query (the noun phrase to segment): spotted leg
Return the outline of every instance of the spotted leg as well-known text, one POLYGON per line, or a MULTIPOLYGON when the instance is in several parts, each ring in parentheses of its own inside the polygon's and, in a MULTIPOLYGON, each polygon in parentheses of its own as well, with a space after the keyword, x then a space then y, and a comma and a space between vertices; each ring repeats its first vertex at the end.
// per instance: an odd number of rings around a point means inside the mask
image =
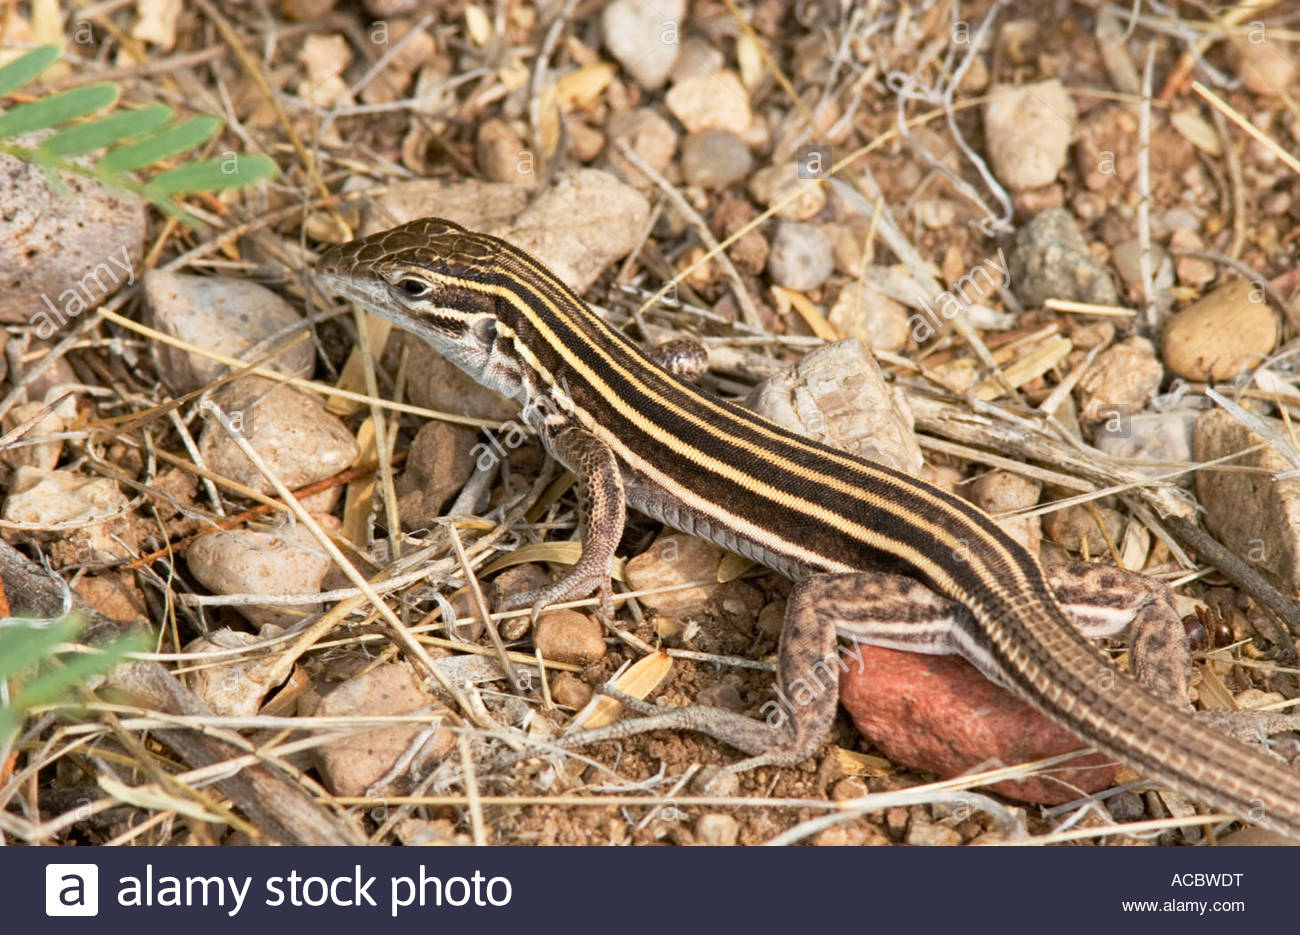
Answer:
POLYGON ((578 477, 579 535, 582 545, 581 557, 559 580, 550 585, 512 595, 502 605, 503 611, 532 606, 533 623, 548 605, 587 596, 598 591, 600 596, 599 613, 607 620, 613 619, 613 605, 610 578, 610 567, 625 525, 626 505, 622 479, 614 453, 594 435, 576 427, 565 427, 546 441, 550 453, 578 477))

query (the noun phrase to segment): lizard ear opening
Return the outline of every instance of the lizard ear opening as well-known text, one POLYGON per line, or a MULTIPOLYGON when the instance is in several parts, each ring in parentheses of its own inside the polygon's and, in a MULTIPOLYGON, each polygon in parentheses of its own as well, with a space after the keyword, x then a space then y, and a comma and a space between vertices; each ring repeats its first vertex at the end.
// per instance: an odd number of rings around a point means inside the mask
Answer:
POLYGON ((477 340, 486 347, 493 345, 498 333, 498 323, 496 317, 486 315, 476 319, 473 324, 472 329, 477 340))

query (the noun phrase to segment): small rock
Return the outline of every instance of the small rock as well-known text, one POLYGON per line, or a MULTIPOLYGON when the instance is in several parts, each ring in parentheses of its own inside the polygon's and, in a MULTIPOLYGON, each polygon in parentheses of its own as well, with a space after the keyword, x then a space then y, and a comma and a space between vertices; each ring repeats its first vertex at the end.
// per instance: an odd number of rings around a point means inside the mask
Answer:
POLYGON ((1077 382, 1076 393, 1079 404, 1079 418, 1085 421, 1122 420, 1136 414, 1158 390, 1163 376, 1163 368, 1156 358, 1153 345, 1145 338, 1133 336, 1104 350, 1077 382))
POLYGON ((1277 316, 1253 284, 1245 280, 1232 280, 1176 313, 1165 327, 1161 343, 1164 362, 1175 374, 1191 380, 1229 380, 1239 375, 1242 370, 1255 365, 1274 350, 1279 336, 1277 316))
POLYGON ((907 344, 910 333, 909 314, 905 307, 882 293, 866 281, 849 283, 841 290, 828 316, 828 321, 841 335, 859 339, 874 351, 896 352, 903 349, 907 344))
POLYGON ((432 420, 423 425, 411 443, 405 469, 395 482, 398 499, 398 510, 404 526, 409 529, 427 528, 435 522, 449 499, 460 490, 473 472, 475 465, 474 449, 479 438, 473 431, 436 420, 432 420))
POLYGON ((1094 259, 1073 217, 1064 208, 1051 208, 1037 215, 1017 232, 1010 262, 1012 287, 1021 301, 1030 306, 1041 306, 1048 297, 1105 305, 1117 305, 1118 295, 1113 283, 1103 267, 1094 259))
MULTIPOLYGON (((992 515, 1007 513, 1029 508, 1037 504, 1041 493, 1041 482, 1007 471, 993 471, 979 477, 971 484, 969 493, 971 500, 983 510, 992 515)), ((999 526, 1037 556, 1042 535, 1042 525, 1038 516, 1024 517, 1004 517, 997 520, 999 526)))
POLYGON ((719 682, 704 687, 697 693, 696 698, 697 703, 704 706, 723 709, 739 713, 745 711, 747 706, 739 690, 732 684, 728 682, 719 682))
POLYGON ((650 212, 649 202, 640 192, 606 172, 585 167, 558 179, 526 208, 498 235, 542 260, 558 277, 579 294, 583 293, 610 264, 623 257, 638 244, 650 212))
POLYGON ((892 844, 890 838, 874 824, 848 826, 834 826, 826 829, 813 836, 808 842, 814 846, 848 847, 883 846, 892 844))
POLYGON ((582 119, 573 119, 566 124, 569 154, 579 163, 589 163, 604 151, 606 144, 606 134, 582 119))
POLYGON ((425 29, 410 36, 411 22, 382 17, 388 21, 388 29, 380 41, 379 31, 367 31, 371 54, 376 60, 400 40, 403 45, 388 59, 384 68, 361 89, 360 96, 363 102, 369 104, 382 104, 394 101, 408 93, 413 79, 422 67, 431 63, 437 52, 437 43, 425 29))
POLYGON ((395 225, 431 215, 445 218, 473 230, 495 232, 504 227, 526 207, 534 193, 528 187, 510 183, 465 179, 453 183, 432 179, 419 179, 396 184, 366 204, 367 210, 359 234, 363 236, 382 231, 395 225))
POLYGON ((933 230, 940 230, 951 226, 955 222, 957 209, 955 203, 948 199, 940 198, 918 200, 914 206, 915 215, 918 221, 926 228, 933 230))
POLYGON ((603 637, 603 629, 599 622, 585 615, 572 610, 562 609, 543 613, 537 623, 534 635, 534 644, 547 660, 584 665, 592 664, 605 656, 606 648, 603 637))
POLYGON ((1037 188, 1053 182, 1064 165, 1074 131, 1076 112, 1074 102, 1059 80, 1052 80, 1012 87, 1004 86, 994 88, 984 109, 984 121, 986 145, 995 175, 1012 190, 1037 188))
MULTIPOLYGON (((96 307, 122 287, 134 284, 142 264, 146 226, 144 201, 133 193, 113 191, 82 175, 62 174, 56 186, 37 165, 0 153, 0 204, 5 205, 4 223, 0 227, 0 323, 32 324, 38 339, 47 340, 73 326, 82 314, 96 307)), ((21 138, 10 141, 22 145, 35 145, 35 139, 21 138)))
POLYGON ((1146 813, 1145 803, 1139 795, 1130 791, 1125 791, 1112 796, 1106 799, 1106 807, 1114 820, 1121 823, 1138 821, 1144 817, 1146 813))
MULTIPOLYGON (((1113 245, 1110 252, 1110 261, 1126 287, 1130 296, 1140 297, 1142 293, 1142 246, 1139 238, 1134 237, 1125 239, 1113 245)), ((1163 248, 1154 243, 1149 246, 1148 262, 1152 277, 1152 285, 1157 293, 1167 291, 1173 283, 1173 266, 1169 256, 1163 248)))
POLYGON ((831 800, 839 802, 860 798, 870 793, 870 789, 867 783, 861 776, 849 776, 836 781, 832 789, 831 800))
MULTIPOLYGON (((189 686, 218 716, 249 716, 258 713, 266 696, 285 678, 276 660, 253 656, 238 660, 224 660, 218 665, 199 666, 185 676, 189 686)), ((185 645, 185 653, 196 655, 217 650, 241 649, 275 635, 264 631, 269 629, 281 632, 277 627, 265 627, 260 635, 222 627, 185 645)))
MULTIPOLYGON (((751 275, 756 275, 765 268, 769 250, 768 242, 757 229, 750 229, 728 248, 728 252, 739 271, 751 275)), ((745 198, 732 198, 719 204, 712 217, 712 224, 720 239, 728 239, 754 219, 755 210, 745 198)))
MULTIPOLYGON (((251 281, 225 277, 214 277, 150 270, 142 278, 149 311, 148 323, 156 329, 191 344, 237 358, 254 348, 253 357, 262 357, 272 349, 269 345, 257 347, 260 343, 277 335, 279 344, 287 344, 295 335, 286 330, 300 324, 299 334, 307 330, 300 313, 279 295, 251 281)), ((226 365, 158 342, 154 347, 161 374, 175 392, 186 393, 212 382, 227 372, 226 365)), ((314 342, 307 338, 265 363, 270 370, 298 377, 309 377, 315 365, 314 342)))
POLYGON ((590 700, 593 695, 592 687, 572 673, 562 671, 556 673, 552 678, 550 684, 550 691, 553 701, 558 705, 570 708, 576 711, 582 709, 590 700))
POLYGON ((1090 191, 1111 193, 1120 190, 1126 190, 1136 177, 1139 166, 1140 137, 1138 116, 1134 110, 1126 106, 1116 105, 1099 107, 1089 113, 1079 126, 1076 150, 1076 166, 1085 185, 1090 191))
MULTIPOLYGON (((316 398, 266 378, 246 376, 222 388, 213 398, 237 429, 283 483, 293 490, 329 478, 350 466, 360 453, 355 439, 338 418, 327 412, 316 398)), ((205 426, 198 446, 208 468, 265 494, 275 489, 232 440, 216 420, 205 426)))
POLYGON ((135 624, 148 619, 149 614, 143 592, 135 585, 133 572, 123 572, 115 574, 108 572, 103 574, 78 576, 70 585, 77 594, 96 611, 118 623, 135 624))
POLYGON ((661 87, 678 59, 680 23, 686 11, 685 0, 657 0, 653 5, 637 0, 614 0, 604 7, 602 18, 604 42, 612 55, 643 89, 651 91, 661 87))
MULTIPOLYGON (((48 436, 63 432, 76 418, 77 397, 69 396, 42 417, 26 431, 21 440, 15 439, 14 444, 0 453, 6 463, 14 467, 28 466, 47 471, 53 471, 61 456, 64 442, 60 439, 41 440, 48 436)), ((13 406, 4 416, 3 425, 5 432, 11 431, 28 420, 35 417, 51 403, 63 396, 68 390, 53 386, 45 395, 45 401, 24 403, 13 406)))
POLYGON ((694 827, 696 842, 701 845, 710 846, 733 846, 737 843, 739 832, 739 825, 735 818, 730 815, 721 813, 705 813, 698 818, 694 827))
POLYGON ((707 40, 697 36, 690 36, 682 42, 679 54, 671 73, 671 79, 674 83, 712 74, 722 69, 725 64, 725 55, 707 40))
POLYGON ((434 820, 407 818, 399 822, 394 829, 398 839, 403 846, 468 846, 473 843, 470 835, 465 833, 457 833, 455 823, 448 819, 434 820))
POLYGON ((753 161, 746 144, 735 134, 724 130, 708 130, 701 133, 688 135, 683 144, 681 161, 683 174, 688 184, 702 188, 716 190, 726 189, 749 174, 753 161))
POLYGON ((297 84, 297 95, 313 106, 324 108, 347 105, 353 101, 348 84, 340 77, 354 56, 346 39, 340 34, 311 33, 305 38, 298 54, 299 63, 304 67, 305 75, 297 84))
MULTIPOLYGON (((405 725, 360 731, 317 748, 312 752, 325 784, 334 795, 351 796, 367 794, 373 784, 386 775, 403 757, 407 756, 423 734, 428 733, 415 760, 374 794, 403 794, 412 788, 412 774, 418 775, 444 756, 455 746, 455 736, 447 729, 435 729, 430 733, 428 725, 405 725)), ((441 715, 445 724, 450 712, 423 686, 417 683, 403 666, 389 663, 347 681, 323 697, 314 712, 316 716, 331 717, 427 714, 431 724, 441 715)))
POLYGON ((723 70, 714 73, 688 78, 673 85, 665 96, 665 103, 670 111, 683 125, 690 134, 710 129, 725 129, 744 137, 753 120, 748 94, 739 76, 730 70, 723 70))
MULTIPOLYGON (((1269 445, 1254 451, 1248 451, 1265 440, 1245 427, 1222 409, 1204 411, 1196 423, 1193 454, 1196 461, 1207 461, 1246 451, 1232 462, 1245 470, 1235 471, 1201 471, 1196 474, 1197 495, 1205 510, 1205 524, 1227 548, 1272 577, 1293 598, 1300 598, 1300 479, 1273 480, 1273 474, 1294 470, 1294 465, 1269 445)), ((1288 428, 1274 419, 1273 426, 1282 437, 1287 437, 1288 428)))
POLYGON ((656 187, 654 182, 631 164, 613 143, 621 140, 648 165, 661 174, 668 170, 677 148, 677 132, 669 121, 652 108, 639 108, 635 110, 612 114, 605 127, 610 140, 609 163, 619 176, 638 189, 645 192, 656 187))
MULTIPOLYGON (((1214 262, 1190 256, 1178 256, 1175 260, 1175 270, 1179 282, 1185 285, 1197 287, 1203 286, 1213 281, 1217 273, 1214 262)), ((1173 230, 1170 236, 1170 249, 1195 250, 1205 250, 1204 243, 1198 235, 1190 230, 1179 228, 1173 230)))
POLYGON ((782 426, 843 451, 913 474, 919 472, 923 458, 913 432, 912 415, 904 402, 891 391, 871 353, 857 339, 847 339, 824 346, 805 355, 795 366, 766 380, 751 394, 750 405, 756 412, 782 426))
MULTIPOLYGON (((1011 765, 1080 749, 1080 741, 986 678, 960 657, 923 655, 856 644, 853 651, 862 653, 861 665, 855 657, 840 678, 840 698, 859 730, 892 760, 945 777, 955 776, 994 761, 1011 765)), ((1011 798, 1045 804, 1059 804, 1113 784, 1116 766, 1107 757, 1096 754, 1058 766, 1050 775, 998 783, 990 788, 1011 798)), ((900 810, 903 820, 895 823, 887 813, 887 824, 897 837, 906 825, 906 810, 900 810)))
POLYGON ((1140 413, 1130 417, 1104 421, 1098 425, 1094 433, 1093 443, 1098 449, 1115 458, 1139 461, 1166 462, 1148 467, 1133 465, 1134 470, 1154 475, 1168 473, 1167 462, 1186 462, 1192 459, 1192 443, 1194 428, 1199 412, 1188 409, 1177 409, 1166 412, 1140 413))
POLYGON ((629 586, 637 591, 695 582, 707 582, 699 586, 638 597, 639 602, 649 609, 666 616, 679 617, 703 612, 710 605, 717 589, 715 582, 722 551, 701 539, 679 533, 664 533, 646 551, 628 561, 625 570, 629 586))
MULTIPOLYGON (((326 574, 333 566, 332 560, 308 530, 299 523, 268 531, 253 529, 219 530, 197 538, 185 552, 189 570, 196 580, 215 594, 254 594, 277 595, 319 593, 326 574)), ((301 619, 301 615, 320 612, 319 603, 297 605, 241 605, 236 608, 254 624, 288 626, 301 619)), ((337 519, 326 516, 317 518, 327 530, 340 527, 337 519)))
POLYGON ((748 186, 748 190, 758 203, 770 207, 783 202, 783 207, 776 211, 777 216, 786 220, 805 221, 818 214, 826 204, 827 196, 825 188, 818 180, 799 178, 797 165, 792 161, 786 161, 761 169, 755 173, 748 186), (785 204, 797 191, 797 197, 785 204))
POLYGON ((1086 552, 1089 556, 1109 555, 1110 551, 1109 541, 1117 546, 1121 543, 1126 524, 1123 514, 1110 507, 1096 507, 1095 510, 1076 505, 1046 513, 1043 518, 1043 528, 1050 539, 1063 548, 1076 553, 1086 552))
POLYGON ((420 8, 421 0, 364 0, 363 4, 367 11, 379 19, 388 19, 394 17, 405 16, 415 12, 420 8))
POLYGON ((1285 94, 1295 80, 1297 72, 1297 60, 1284 43, 1275 39, 1261 42, 1252 41, 1239 50, 1236 56, 1237 72, 1242 82, 1251 93, 1263 96, 1274 97, 1285 94))
POLYGON ((907 844, 913 846, 954 846, 961 844, 961 836, 957 831, 944 825, 926 821, 914 820, 910 825, 905 839, 907 844))
POLYGON ((479 126, 476 139, 476 161, 486 177, 493 182, 528 182, 532 175, 532 160, 524 142, 507 121, 494 118, 485 121, 479 126))
POLYGON ((3 519, 9 522, 55 527, 47 530, 5 530, 5 537, 11 541, 61 541, 74 547, 73 563, 85 563, 126 558, 131 555, 133 537, 126 536, 123 518, 129 502, 112 479, 90 477, 71 470, 44 470, 36 467, 20 466, 13 473, 3 508, 3 519), (65 524, 77 524, 77 528, 70 530, 56 528, 65 524))
POLYGON ((768 259, 768 271, 777 284, 801 292, 808 292, 822 285, 833 271, 832 244, 830 238, 820 226, 791 221, 782 221, 779 226, 768 259))

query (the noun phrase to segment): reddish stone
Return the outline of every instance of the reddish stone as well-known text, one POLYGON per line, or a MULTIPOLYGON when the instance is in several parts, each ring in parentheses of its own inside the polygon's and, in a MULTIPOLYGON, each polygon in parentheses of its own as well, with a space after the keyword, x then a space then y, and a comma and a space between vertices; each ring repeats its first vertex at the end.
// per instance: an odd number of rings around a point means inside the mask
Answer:
MULTIPOLYGON (((840 675, 840 699, 859 730, 893 761, 947 778, 996 763, 1013 765, 1081 749, 1080 741, 986 678, 960 657, 915 654, 861 645, 861 669, 853 653, 847 654, 848 670, 840 675)), ((1052 768, 1050 775, 998 783, 989 788, 1009 798, 1049 805, 1070 801, 1082 794, 1107 788, 1115 782, 1116 765, 1102 754, 1089 755, 1052 768)))

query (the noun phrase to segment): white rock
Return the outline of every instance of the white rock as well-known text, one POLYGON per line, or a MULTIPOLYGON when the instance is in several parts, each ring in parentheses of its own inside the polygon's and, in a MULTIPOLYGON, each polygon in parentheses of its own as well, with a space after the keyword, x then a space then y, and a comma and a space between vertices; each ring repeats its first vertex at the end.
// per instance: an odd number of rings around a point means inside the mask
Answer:
MULTIPOLYGON (((293 336, 281 332, 303 320, 298 311, 276 293, 248 280, 192 275, 152 269, 143 276, 151 326, 188 343, 235 358, 269 337, 280 333, 279 344, 287 343, 293 336)), ((174 391, 189 392, 215 380, 228 371, 224 364, 159 343, 154 347, 162 374, 174 391)), ((267 368, 298 377, 309 376, 315 364, 314 344, 306 338, 266 363, 267 368)), ((250 355, 255 359, 270 351, 269 345, 250 355)))
MULTIPOLYGON (((325 576, 332 566, 330 557, 305 527, 295 524, 268 531, 249 529, 219 530, 200 537, 191 544, 186 553, 189 570, 197 581, 216 594, 256 594, 277 595, 318 593, 325 576)), ((309 614, 320 612, 319 603, 297 605, 239 606, 238 610, 253 623, 287 625, 301 619, 300 614, 283 612, 290 609, 309 614)), ((339 527, 338 521, 331 517, 317 517, 327 529, 339 527)))
POLYGON ((739 76, 729 69, 714 73, 688 78, 673 85, 665 97, 665 102, 672 114, 693 134, 709 129, 725 129, 744 137, 753 120, 748 94, 739 76))
MULTIPOLYGON (((415 753, 410 769, 397 770, 393 779, 375 792, 379 794, 407 792, 411 787, 411 773, 422 774, 430 764, 448 753, 455 746, 455 736, 446 729, 431 730, 424 724, 403 724, 399 726, 363 730, 316 748, 313 754, 327 787, 336 795, 364 795, 371 785, 389 773, 402 757, 415 753)), ((327 694, 313 713, 325 717, 428 714, 430 726, 440 714, 444 725, 451 713, 401 665, 389 663, 357 676, 327 694)))
POLYGON ((649 216, 649 202, 639 191, 606 172, 593 169, 583 169, 558 179, 504 229, 495 233, 542 260, 570 287, 581 295, 609 265, 633 249, 649 216))
POLYGON ((803 293, 821 286, 833 271, 834 264, 832 239, 820 226, 791 221, 782 221, 778 229, 768 259, 768 271, 777 284, 803 293))
POLYGON ((1013 87, 1005 86, 994 88, 984 111, 985 138, 993 170, 998 179, 1013 190, 1036 188, 1053 182, 1064 165, 1074 131, 1077 113, 1074 102, 1058 79, 1013 87))
MULTIPOLYGON (((121 288, 133 284, 140 271, 146 225, 144 202, 132 193, 114 192, 83 176, 62 175, 63 189, 54 188, 38 166, 0 153, 0 203, 5 206, 4 221, 0 226, 0 323, 30 323, 36 327, 36 337, 45 340, 62 335, 85 314, 121 288)), ((19 143, 34 144, 31 139, 19 139, 19 143)))
POLYGON ((131 549, 117 542, 112 535, 114 520, 123 515, 130 502, 110 478, 90 478, 71 470, 45 470, 24 465, 16 470, 11 480, 9 494, 4 501, 3 518, 10 522, 56 527, 62 524, 79 524, 77 528, 65 531, 54 529, 44 533, 38 530, 13 536, 20 540, 43 540, 51 537, 72 540, 78 544, 78 561, 95 561, 126 557, 131 549))
POLYGON ((614 0, 604 8, 602 19, 604 43, 614 57, 643 89, 654 90, 662 86, 677 60, 680 49, 680 24, 686 9, 685 0, 656 0, 653 4, 637 0, 614 0))
POLYGON ((874 351, 898 351, 906 346, 909 335, 909 313, 904 306, 885 295, 868 282, 851 282, 842 289, 828 315, 828 321, 842 336, 856 338, 862 341, 874 351))
MULTIPOLYGON (((317 398, 262 377, 241 377, 215 394, 214 401, 277 475, 291 490, 331 477, 351 465, 358 456, 359 450, 355 439, 339 419, 326 411, 317 398)), ((211 470, 265 493, 273 492, 271 484, 243 453, 217 422, 205 426, 199 442, 200 453, 211 470)))
POLYGON ((912 414, 902 396, 892 393, 870 351, 858 339, 845 339, 814 350, 792 367, 763 381, 751 396, 750 405, 755 411, 782 426, 836 448, 914 475, 921 469, 922 456, 914 435, 912 414))
MULTIPOLYGON (((76 416, 76 395, 67 397, 28 429, 24 436, 0 455, 6 462, 15 467, 24 465, 51 471, 56 467, 63 449, 63 441, 59 439, 41 440, 45 437, 63 432, 76 416)), ((47 391, 44 402, 32 402, 15 405, 3 418, 3 427, 7 433, 35 416, 48 405, 66 394, 67 390, 63 387, 52 387, 47 391)))

